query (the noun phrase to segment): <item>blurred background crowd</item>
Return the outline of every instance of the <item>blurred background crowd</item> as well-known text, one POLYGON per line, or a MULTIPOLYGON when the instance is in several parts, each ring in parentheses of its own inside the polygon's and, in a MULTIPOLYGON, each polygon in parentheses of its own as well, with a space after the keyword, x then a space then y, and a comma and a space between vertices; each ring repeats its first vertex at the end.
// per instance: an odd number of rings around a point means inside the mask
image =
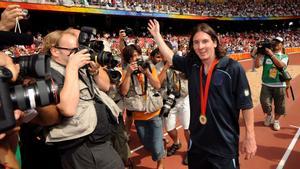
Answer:
POLYGON ((127 10, 131 11, 164 13, 173 14, 195 15, 202 16, 210 16, 237 17, 259 17, 264 16, 268 17, 291 16, 300 16, 300 11, 299 0, 135 0, 137 1, 129 0, 12 0, 17 2, 44 3, 58 5, 78 6, 93 7, 107 9, 127 10))

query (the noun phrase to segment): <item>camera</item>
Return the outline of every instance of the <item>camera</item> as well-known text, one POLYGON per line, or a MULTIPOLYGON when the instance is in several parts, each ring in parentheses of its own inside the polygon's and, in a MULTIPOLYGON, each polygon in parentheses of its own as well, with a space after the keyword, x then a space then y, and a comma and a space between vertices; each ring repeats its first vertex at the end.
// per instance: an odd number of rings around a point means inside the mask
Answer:
POLYGON ((97 41, 96 42, 95 37, 97 33, 96 29, 91 27, 83 26, 81 29, 78 40, 80 47, 79 45, 79 50, 86 49, 87 49, 91 56, 91 60, 103 66, 104 65, 111 67, 114 67, 119 63, 118 60, 114 59, 114 58, 111 52, 109 52, 103 51, 104 47, 104 46, 102 41, 97 41))
POLYGON ((123 35, 124 37, 127 36, 132 36, 133 34, 133 29, 129 27, 124 28, 126 29, 122 29, 118 32, 121 33, 125 33, 125 35, 123 35))
MULTIPOLYGON (((18 83, 23 83, 22 79, 26 77, 43 78, 42 80, 38 80, 34 83, 30 85, 26 86, 19 84, 10 84, 9 82, 12 77, 12 73, 9 69, 0 66, 0 132, 5 131, 15 126, 15 118, 13 112, 16 109, 25 110, 37 107, 45 106, 54 103, 58 103, 58 87, 53 80, 49 78, 43 79, 49 75, 50 75, 50 57, 46 55, 37 54, 33 55, 16 57, 12 57, 13 62, 20 65, 20 72, 18 76, 18 83)), ((6 32, 0 31, 0 45, 4 46, 19 45, 31 45, 33 42, 33 37, 25 34, 18 34, 10 32, 6 32)))
POLYGON ((175 95, 172 91, 168 96, 166 100, 164 100, 164 103, 162 108, 161 109, 159 116, 162 117, 168 117, 169 114, 171 109, 175 106, 176 102, 175 97, 175 95))
POLYGON ((266 40, 262 41, 261 41, 257 43, 257 52, 258 54, 262 54, 265 55, 266 53, 266 48, 272 49, 272 45, 273 46, 271 42, 272 41, 266 40))
MULTIPOLYGON (((150 66, 149 62, 145 61, 141 59, 138 59, 136 62, 138 66, 142 67, 144 69, 149 68, 151 71, 150 66)), ((132 74, 138 74, 142 72, 140 70, 136 70, 132 72, 134 73, 132 74)))
POLYGON ((92 61, 101 65, 102 66, 106 66, 107 68, 107 72, 110 78, 110 79, 113 83, 117 83, 121 79, 121 75, 120 72, 114 69, 120 62, 113 56, 111 52, 109 52, 103 51, 104 47, 103 42, 94 40, 97 33, 96 29, 92 27, 83 26, 81 29, 78 40, 80 47, 79 45, 79 50, 86 49, 87 49, 90 54, 90 57, 92 61))
POLYGON ((133 36, 133 29, 129 27, 126 27, 125 30, 126 35, 129 36, 133 36))
POLYGON ((58 87, 52 79, 43 80, 39 80, 34 83, 30 85, 26 86, 21 85, 21 84, 10 87, 8 81, 12 78, 12 74, 10 70, 4 67, 0 67, 0 132, 5 131, 15 126, 15 120, 13 110, 17 109, 24 110, 45 106, 50 104, 59 102, 58 91, 58 87))
POLYGON ((27 9, 22 9, 22 11, 23 15, 27 16, 28 14, 29 13, 27 9))
POLYGON ((115 68, 110 68, 112 69, 107 69, 107 72, 109 76, 111 82, 115 84, 119 83, 122 77, 122 73, 118 70, 115 68))
POLYGON ((28 76, 40 78, 44 77, 50 74, 50 57, 46 55, 36 54, 37 55, 22 56, 18 57, 14 57, 12 58, 14 63, 20 65, 20 70, 19 77, 23 77, 28 76))

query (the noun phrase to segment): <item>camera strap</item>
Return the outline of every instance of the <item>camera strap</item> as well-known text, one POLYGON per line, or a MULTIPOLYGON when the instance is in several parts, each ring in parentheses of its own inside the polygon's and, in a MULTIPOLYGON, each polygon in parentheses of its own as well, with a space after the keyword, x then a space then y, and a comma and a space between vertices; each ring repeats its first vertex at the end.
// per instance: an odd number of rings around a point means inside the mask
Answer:
MULTIPOLYGON (((91 99, 95 100, 96 99, 95 96, 96 96, 95 93, 93 86, 93 80, 90 78, 92 78, 88 71, 85 70, 87 69, 80 69, 79 72, 79 79, 85 83, 88 88, 88 90, 91 96, 91 99)), ((85 100, 85 99, 80 98, 80 99, 85 100)))
POLYGON ((131 82, 133 85, 134 90, 136 93, 137 94, 141 96, 143 95, 147 95, 146 94, 148 87, 148 80, 146 76, 144 74, 143 77, 144 75, 144 80, 142 84, 141 85, 140 80, 138 76, 139 75, 132 74, 131 77, 131 82))
POLYGON ((16 20, 14 32, 17 33, 17 28, 18 30, 18 31, 21 35, 21 30, 19 20, 17 16, 16 19, 16 20))
POLYGON ((295 100, 294 93, 292 87, 293 86, 290 86, 290 90, 292 95, 292 99, 295 100))
POLYGON ((179 76, 180 75, 176 73, 175 70, 170 69, 168 70, 167 71, 167 92, 170 93, 174 91, 176 91, 177 92, 175 89, 177 88, 176 85, 177 82, 178 84, 178 92, 179 94, 181 91, 181 80, 179 76), (171 76, 170 78, 169 74, 171 74, 171 76), (172 78, 172 80, 170 79, 171 78, 172 78))
MULTIPOLYGON (((269 57, 273 63, 273 64, 277 69, 280 73, 281 72, 285 70, 284 69, 279 67, 276 65, 271 57, 269 57)), ((277 57, 276 58, 277 60, 277 57)))

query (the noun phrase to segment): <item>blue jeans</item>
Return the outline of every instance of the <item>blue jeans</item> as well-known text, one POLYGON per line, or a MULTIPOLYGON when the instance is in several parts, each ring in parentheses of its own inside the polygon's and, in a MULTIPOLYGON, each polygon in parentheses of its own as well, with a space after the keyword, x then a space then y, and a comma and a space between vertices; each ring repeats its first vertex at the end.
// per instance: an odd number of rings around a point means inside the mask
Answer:
POLYGON ((147 150, 151 152, 153 161, 157 161, 163 158, 164 156, 163 136, 162 121, 160 117, 158 116, 156 116, 149 120, 135 120, 135 124, 139 138, 142 143, 147 150))

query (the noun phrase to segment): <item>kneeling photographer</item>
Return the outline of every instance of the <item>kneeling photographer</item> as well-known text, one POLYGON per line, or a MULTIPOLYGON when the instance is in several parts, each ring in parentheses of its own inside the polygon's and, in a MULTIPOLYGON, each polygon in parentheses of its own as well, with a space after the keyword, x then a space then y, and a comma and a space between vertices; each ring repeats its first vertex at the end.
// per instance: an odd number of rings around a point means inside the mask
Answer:
POLYGON ((288 55, 284 54, 283 47, 283 38, 279 37, 275 37, 272 41, 263 41, 258 43, 257 50, 258 56, 256 59, 256 67, 263 66, 262 81, 262 86, 260 96, 260 102, 262 106, 263 112, 267 115, 265 116, 264 125, 268 126, 272 125, 274 130, 276 131, 280 130, 280 126, 279 119, 282 115, 286 115, 285 104, 285 99, 286 89, 287 85, 286 80, 291 79, 289 75, 289 77, 284 76, 284 79, 281 78, 283 74, 288 75, 285 69, 288 64, 288 55), (274 104, 275 108, 274 115, 272 115, 272 101, 274 98, 274 104))
POLYGON ((126 66, 123 71, 123 81, 121 82, 120 89, 121 93, 124 97, 124 105, 126 109, 133 112, 133 117, 139 138, 147 150, 151 152, 153 161, 157 161, 157 168, 163 168, 163 164, 164 152, 163 143, 162 122, 160 117, 159 119, 159 113, 162 106, 162 99, 159 92, 157 91, 161 86, 159 81, 157 75, 155 67, 151 63, 141 60, 141 49, 136 45, 127 45, 123 50, 123 54, 124 62, 126 66))
POLYGON ((110 144, 110 124, 109 120, 115 120, 120 111, 116 104, 103 92, 108 91, 110 84, 109 77, 100 65, 95 63, 92 56, 94 54, 89 47, 79 43, 79 38, 83 32, 74 29, 62 32, 56 44, 50 48, 51 58, 50 64, 51 66, 51 75, 58 85, 60 102, 56 106, 56 110, 44 108, 43 111, 58 111, 61 116, 60 123, 50 127, 45 142, 54 144, 59 150, 63 169, 101 168, 108 169, 113 168, 120 169, 124 167, 119 156, 110 144))
MULTIPOLYGON (((176 128, 177 116, 184 129, 185 140, 189 145, 189 130, 190 112, 188 90, 188 84, 187 80, 184 76, 184 74, 174 70, 172 68, 168 63, 163 63, 161 54, 157 48, 151 52, 150 57, 152 61, 157 67, 159 71, 159 79, 162 85, 161 92, 163 96, 164 100, 164 105, 161 110, 160 116, 164 118, 165 122, 165 126, 169 136, 172 138, 173 142, 172 146, 167 149, 167 156, 171 156, 175 154, 177 150, 181 148, 182 145, 176 128)), ((187 165, 187 154, 181 163, 187 165)), ((172 49, 172 45, 169 41, 165 41, 168 47, 172 49)))

